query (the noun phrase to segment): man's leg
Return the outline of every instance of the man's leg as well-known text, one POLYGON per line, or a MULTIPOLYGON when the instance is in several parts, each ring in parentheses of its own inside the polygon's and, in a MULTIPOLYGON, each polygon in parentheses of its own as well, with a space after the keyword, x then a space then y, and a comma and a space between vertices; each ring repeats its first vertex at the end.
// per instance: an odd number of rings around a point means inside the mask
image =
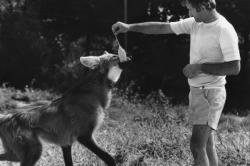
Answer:
POLYGON ((207 144, 207 145, 206 149, 209 160, 210 166, 218 166, 218 157, 216 151, 214 136, 214 132, 215 133, 213 130, 210 134, 207 144))
POLYGON ((209 159, 207 154, 207 150, 206 149, 207 143, 211 134, 212 130, 209 126, 205 125, 194 125, 193 127, 191 139, 190 145, 191 151, 193 155, 194 159, 194 166, 209 166, 209 159))

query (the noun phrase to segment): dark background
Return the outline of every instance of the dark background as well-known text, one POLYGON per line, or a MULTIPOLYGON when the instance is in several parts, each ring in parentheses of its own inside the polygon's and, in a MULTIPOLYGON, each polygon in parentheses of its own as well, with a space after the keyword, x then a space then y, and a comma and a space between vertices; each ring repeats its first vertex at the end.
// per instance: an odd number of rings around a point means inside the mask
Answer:
MULTIPOLYGON (((176 21, 187 16, 187 10, 181 5, 180 1, 174 0, 62 0, 1 0, 0 6, 0 82, 22 89, 27 85, 36 88, 47 89, 51 89, 62 92, 66 91, 84 72, 80 70, 78 62, 80 56, 95 55, 99 55, 105 50, 116 53, 118 48, 111 30, 111 25, 117 21, 126 21, 130 23, 149 21, 176 21), (127 2, 127 6, 125 10, 125 2, 127 2), (126 9, 127 17, 124 15, 126 9)), ((118 86, 122 90, 130 89, 128 94, 138 93, 143 97, 155 91, 162 90, 166 96, 170 97, 173 104, 178 104, 187 101, 188 85, 186 79, 182 73, 182 69, 189 61, 189 36, 163 35, 146 35, 128 32, 127 37, 127 46, 125 43, 125 35, 119 35, 119 39, 123 46, 132 58, 132 62, 124 72, 118 86)), ((241 63, 242 67, 241 72, 238 76, 233 76, 227 77, 228 100, 225 107, 232 112, 237 112, 242 109, 250 108, 250 104, 249 99, 250 95, 249 56, 250 47, 249 43, 250 23, 250 0, 217 0, 218 11, 226 17, 234 26, 239 36, 240 41, 239 45, 242 59, 241 63)))

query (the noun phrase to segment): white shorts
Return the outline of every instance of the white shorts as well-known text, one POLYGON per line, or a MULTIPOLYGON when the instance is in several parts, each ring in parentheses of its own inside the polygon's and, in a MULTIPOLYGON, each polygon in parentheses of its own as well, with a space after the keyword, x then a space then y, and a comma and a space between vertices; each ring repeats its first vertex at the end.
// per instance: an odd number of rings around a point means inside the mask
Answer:
POLYGON ((190 113, 189 122, 193 125, 207 125, 211 127, 212 129, 216 130, 218 125, 221 114, 224 107, 225 102, 226 98, 226 91, 224 86, 220 87, 213 87, 215 88, 207 87, 209 88, 204 87, 198 88, 194 87, 190 87, 189 99, 189 103, 190 113))

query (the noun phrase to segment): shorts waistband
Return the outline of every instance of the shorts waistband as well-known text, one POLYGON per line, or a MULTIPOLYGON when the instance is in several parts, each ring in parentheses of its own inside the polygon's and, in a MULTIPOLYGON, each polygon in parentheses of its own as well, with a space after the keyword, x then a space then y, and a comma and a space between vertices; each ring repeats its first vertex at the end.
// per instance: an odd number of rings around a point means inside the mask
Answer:
POLYGON ((216 89, 225 88, 225 86, 204 86, 196 87, 190 86, 190 89, 202 89, 200 90, 207 89, 216 89))

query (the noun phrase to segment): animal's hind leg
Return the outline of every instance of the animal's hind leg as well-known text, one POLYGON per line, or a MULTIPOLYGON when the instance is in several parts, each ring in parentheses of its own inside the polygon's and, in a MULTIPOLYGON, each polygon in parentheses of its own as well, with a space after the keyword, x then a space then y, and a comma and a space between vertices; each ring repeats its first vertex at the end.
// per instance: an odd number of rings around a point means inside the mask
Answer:
POLYGON ((9 162, 8 160, 7 165, 9 166, 13 166, 12 162, 9 162))
POLYGON ((2 138, 2 145, 5 151, 5 153, 0 154, 0 161, 6 161, 17 162, 21 160, 19 159, 18 158, 10 149, 7 145, 7 140, 6 142, 5 138, 2 138))
POLYGON ((65 164, 65 166, 73 166, 72 158, 71 151, 71 145, 67 146, 60 147, 62 148, 62 150, 65 164))
POLYGON ((36 162, 37 162, 41 155, 42 150, 42 146, 38 139, 36 138, 31 139, 33 140, 27 140, 27 145, 25 145, 25 149, 24 156, 21 162, 20 166, 35 166, 36 162))
POLYGON ((14 156, 14 154, 10 152, 5 152, 7 153, 0 154, 0 161, 9 161, 16 162, 20 161, 16 156, 15 154, 14 156))
POLYGON ((41 149, 39 150, 35 150, 37 151, 31 150, 28 151, 30 152, 27 152, 24 158, 21 162, 20 166, 35 166, 36 163, 40 157, 41 153, 41 149))
POLYGON ((1 154, 0 155, 0 161, 8 161, 7 165, 9 166, 13 166, 14 165, 10 162, 19 162, 20 160, 13 154, 9 152, 7 153, 8 152, 1 154))
POLYGON ((83 145, 89 149, 99 157, 109 166, 116 166, 115 159, 114 161, 113 157, 99 147, 96 143, 93 137, 91 136, 80 136, 82 137, 78 137, 78 141, 83 144, 83 145))

